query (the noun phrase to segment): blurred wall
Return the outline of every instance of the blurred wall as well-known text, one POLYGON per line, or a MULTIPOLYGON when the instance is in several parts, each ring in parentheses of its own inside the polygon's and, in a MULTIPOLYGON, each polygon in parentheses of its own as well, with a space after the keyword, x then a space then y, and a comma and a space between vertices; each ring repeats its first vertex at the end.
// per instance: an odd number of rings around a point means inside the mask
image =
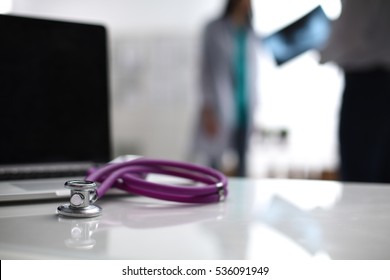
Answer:
MULTIPOLYGON (((175 159, 186 159, 190 147, 196 111, 195 107, 198 87, 198 56, 201 30, 205 23, 220 12, 225 0, 66 0, 12 0, 12 13, 101 23, 107 26, 110 36, 110 47, 112 118, 112 132, 115 155, 131 153, 175 159)), ((323 169, 336 169, 338 160, 336 134, 337 128, 339 99, 343 80, 334 64, 319 65, 317 52, 307 52, 282 67, 277 67, 269 55, 259 47, 260 69, 259 83, 260 105, 257 117, 257 125, 262 130, 270 131, 283 129, 289 132, 287 142, 282 145, 255 135, 251 148, 250 159, 250 174, 257 176, 275 176, 289 177, 290 170, 297 169, 306 174, 312 170, 319 172, 323 169)), ((321 3, 330 11, 340 12, 339 0, 252 0, 255 11, 255 29, 261 35, 266 35, 288 24, 321 3)))

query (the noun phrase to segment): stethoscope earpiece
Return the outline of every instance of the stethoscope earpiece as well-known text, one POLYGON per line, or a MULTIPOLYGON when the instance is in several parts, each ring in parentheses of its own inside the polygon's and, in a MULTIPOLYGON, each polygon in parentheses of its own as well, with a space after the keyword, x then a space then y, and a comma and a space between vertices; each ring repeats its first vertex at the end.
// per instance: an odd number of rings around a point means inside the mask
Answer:
POLYGON ((63 216, 77 218, 88 218, 95 217, 101 215, 102 211, 100 207, 92 204, 97 200, 97 195, 96 190, 97 186, 95 182, 83 180, 72 180, 65 183, 64 187, 71 190, 70 199, 70 203, 62 205, 57 208, 57 213, 63 216))

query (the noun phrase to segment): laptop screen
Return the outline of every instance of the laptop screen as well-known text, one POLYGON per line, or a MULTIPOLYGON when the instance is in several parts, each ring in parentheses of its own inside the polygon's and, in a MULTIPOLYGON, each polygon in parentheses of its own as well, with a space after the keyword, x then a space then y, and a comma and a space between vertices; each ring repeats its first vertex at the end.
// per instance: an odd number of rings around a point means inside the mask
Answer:
POLYGON ((7 15, 0 15, 0 130, 0 165, 61 162, 104 162, 110 160, 109 112, 107 44, 106 31, 103 26, 90 24, 67 22, 7 15))

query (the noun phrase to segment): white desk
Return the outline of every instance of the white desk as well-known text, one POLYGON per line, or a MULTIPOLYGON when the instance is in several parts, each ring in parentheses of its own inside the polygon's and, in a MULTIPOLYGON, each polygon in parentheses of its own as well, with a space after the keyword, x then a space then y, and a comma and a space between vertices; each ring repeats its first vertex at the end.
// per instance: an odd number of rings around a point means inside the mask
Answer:
POLYGON ((22 204, 0 205, 0 259, 182 259, 186 260, 199 259, 263 259, 272 260, 318 258, 343 259, 390 259, 390 186, 384 185, 349 184, 322 181, 230 179, 228 200, 223 203, 204 205, 186 205, 166 202, 140 197, 117 197, 100 200, 98 204, 103 207, 103 215, 96 219, 67 219, 56 217, 55 210, 62 201, 22 204))

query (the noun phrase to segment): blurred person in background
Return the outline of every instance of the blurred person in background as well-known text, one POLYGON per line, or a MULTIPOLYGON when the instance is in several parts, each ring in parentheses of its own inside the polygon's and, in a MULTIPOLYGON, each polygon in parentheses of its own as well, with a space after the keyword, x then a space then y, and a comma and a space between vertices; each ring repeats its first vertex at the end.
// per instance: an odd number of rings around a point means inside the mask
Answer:
POLYGON ((343 69, 345 80, 345 86, 342 98, 339 127, 340 177, 343 181, 378 182, 390 182, 390 111, 389 107, 390 101, 390 1, 384 0, 342 0, 342 12, 340 18, 333 23, 331 35, 325 48, 322 52, 322 62, 333 61, 343 69))
POLYGON ((206 25, 203 36, 203 46, 201 56, 201 106, 199 116, 199 124, 195 139, 196 153, 204 153, 210 166, 218 169, 223 170, 222 158, 225 153, 230 150, 235 152, 237 160, 237 166, 233 175, 240 176, 246 176, 247 169, 246 164, 249 139, 253 123, 253 117, 256 103, 257 55, 256 46, 258 42, 252 27, 252 8, 250 0, 228 0, 221 16, 206 25))

